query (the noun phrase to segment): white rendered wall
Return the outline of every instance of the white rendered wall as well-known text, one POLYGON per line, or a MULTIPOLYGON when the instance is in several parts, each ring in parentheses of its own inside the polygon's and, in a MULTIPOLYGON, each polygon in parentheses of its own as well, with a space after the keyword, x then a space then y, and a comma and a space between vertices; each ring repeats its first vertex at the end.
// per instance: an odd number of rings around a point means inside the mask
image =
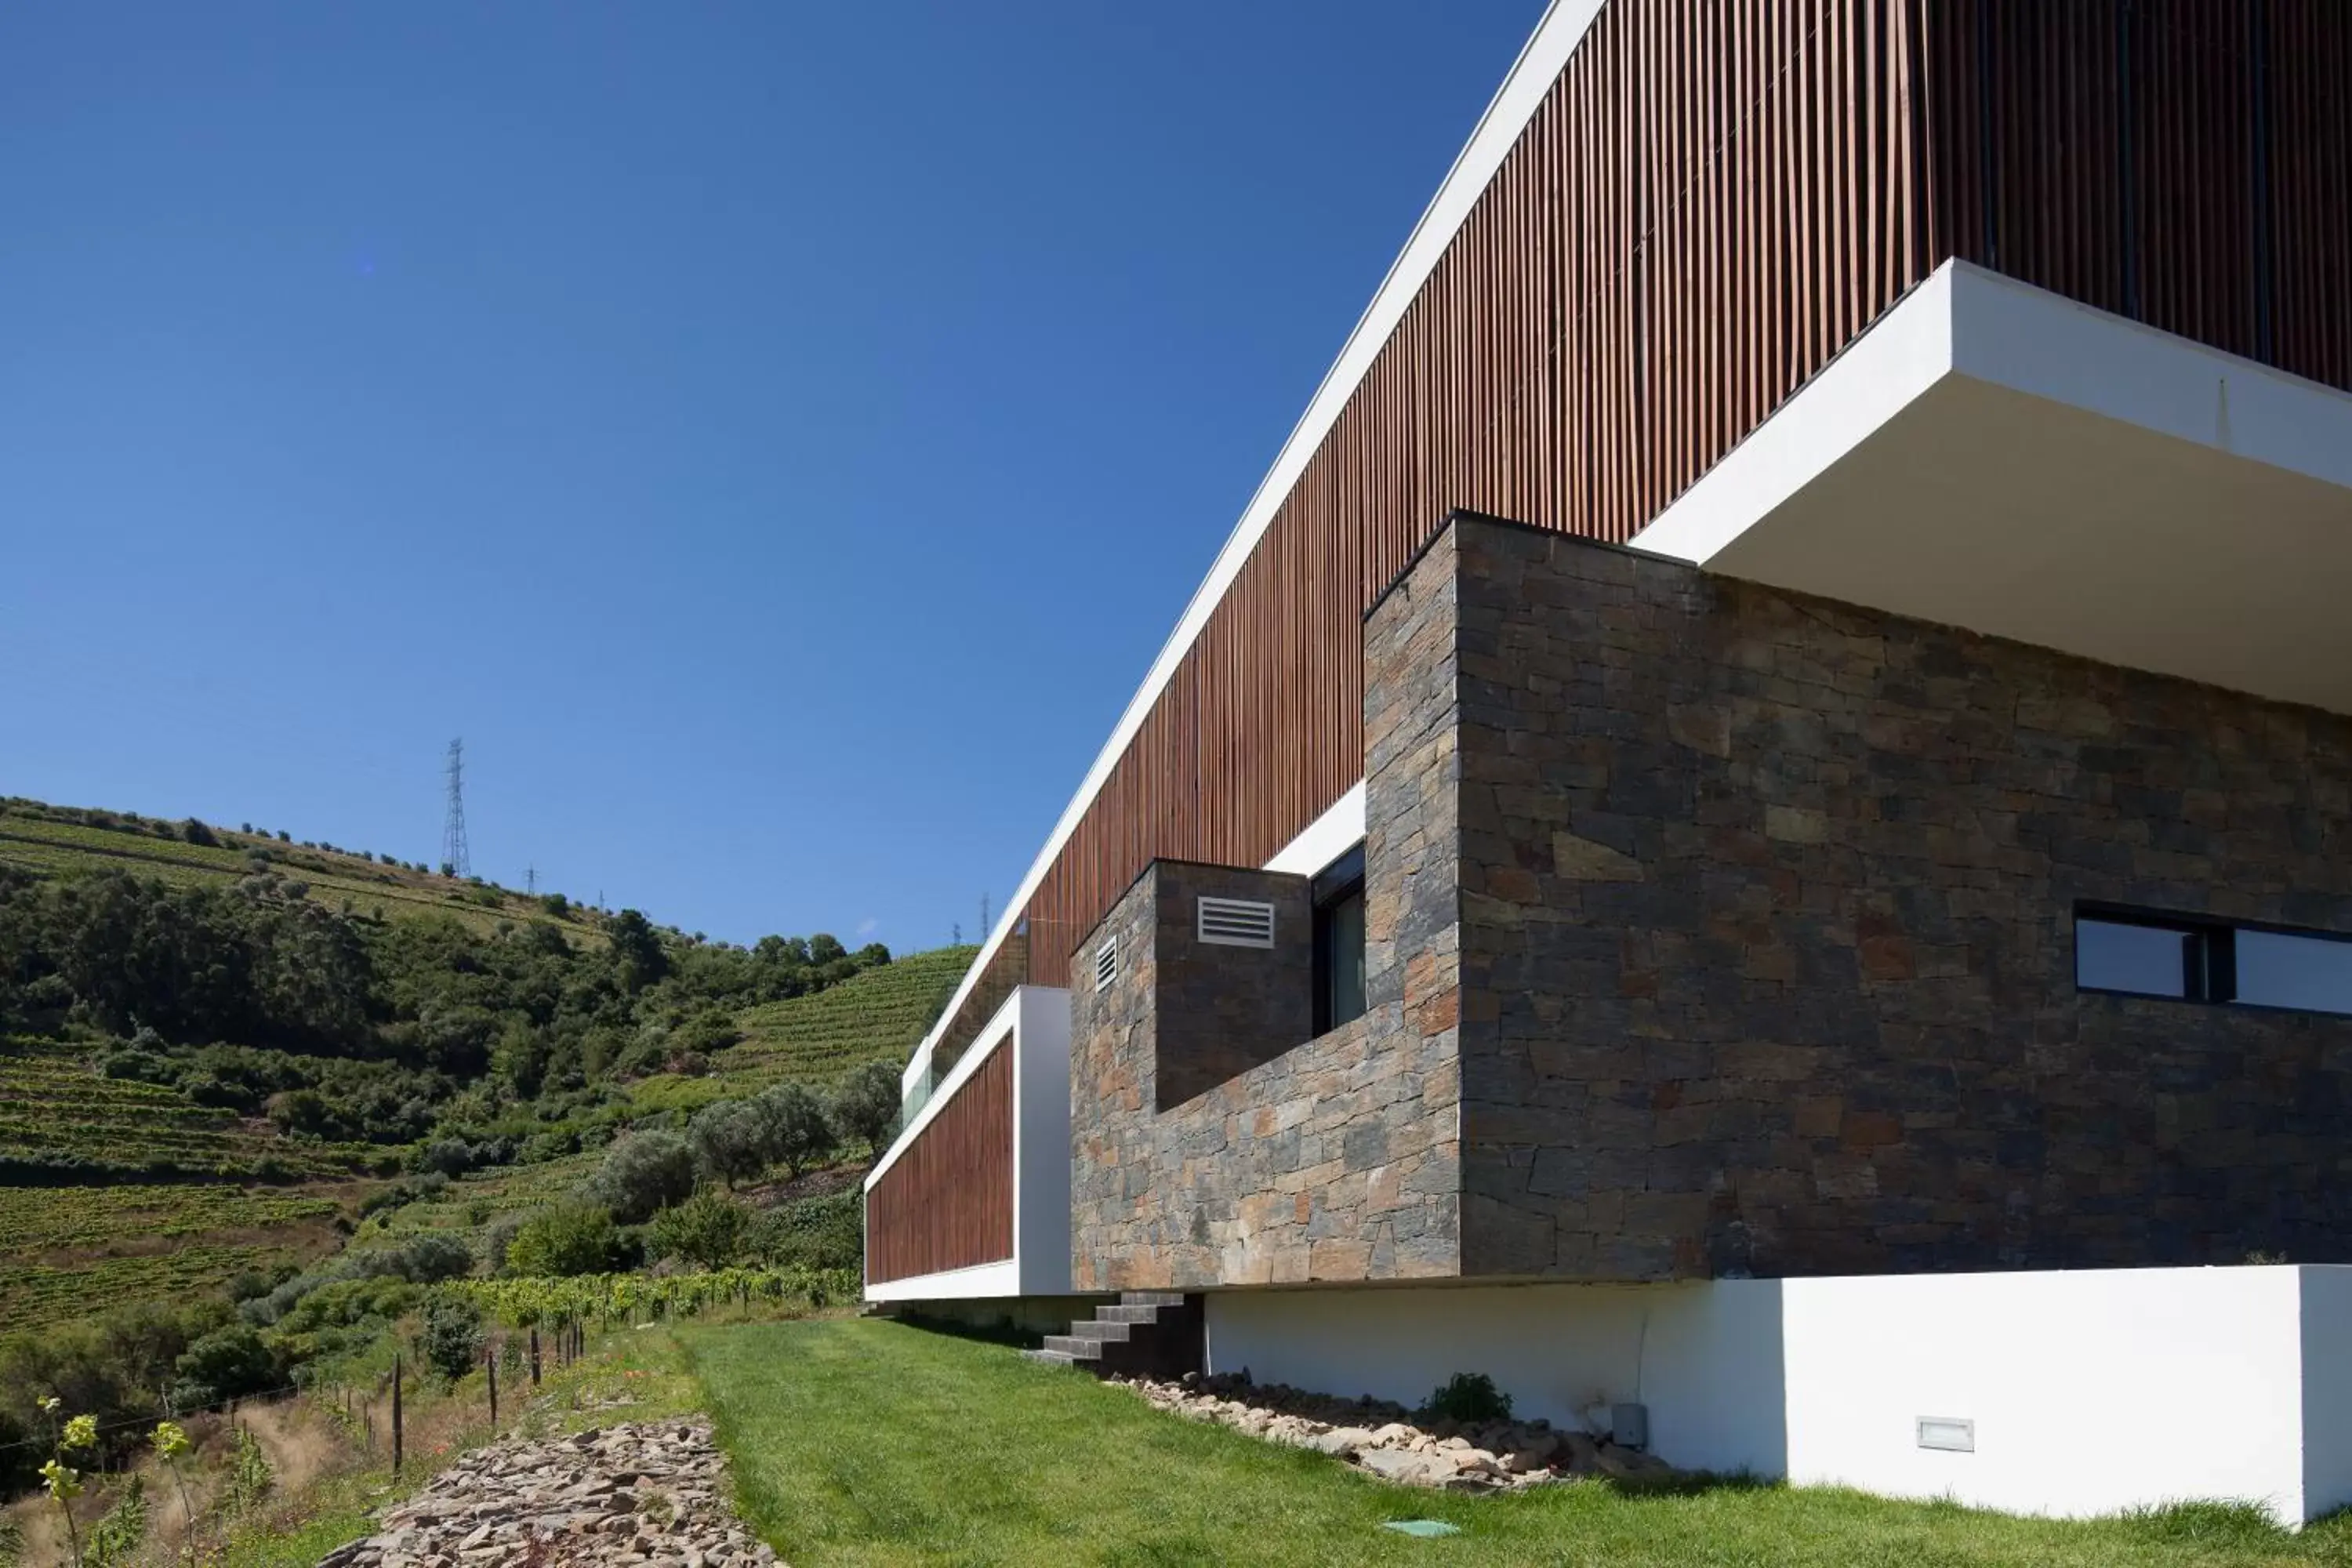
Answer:
POLYGON ((2296 1269, 2301 1288, 2300 1340, 2303 1369, 2304 1517, 2310 1520, 2352 1504, 2352 1267, 2304 1267, 2296 1269))
POLYGON ((1942 1497, 2014 1512, 2082 1516, 2179 1500, 2230 1499, 2265 1502, 2285 1521, 2304 1520, 2300 1271, 2291 1267, 2056 1271, 1797 1279, 1784 1282, 1790 1479, 1803 1484, 1844 1484, 1894 1496, 1942 1497), (1915 1423, 1922 1415, 1974 1421, 1974 1453, 1919 1449, 1915 1423))
POLYGON ((1675 1464, 2040 1514, 2086 1516, 2189 1500, 2251 1500, 2293 1525, 2352 1502, 2352 1268, 2284 1266, 1719 1281, 1654 1286, 1551 1285, 1224 1291, 1207 1297, 1209 1367, 1324 1391, 1417 1403, 1455 1372, 1486 1372, 1514 1397, 1516 1412, 1572 1425, 1591 1405, 1636 1400, 1648 1405, 1654 1450, 1675 1464), (1922 1416, 1974 1422, 1973 1452, 1920 1449, 1916 1424, 1922 1416))
POLYGON ((1515 1414, 1574 1427, 1591 1405, 1637 1401, 1649 1405, 1654 1449, 1684 1467, 1776 1476, 1783 1470, 1778 1285, 1769 1280, 1652 1286, 1547 1285, 1228 1291, 1206 1297, 1207 1359, 1212 1372, 1248 1369, 1255 1378, 1346 1395, 1367 1394, 1416 1405, 1456 1372, 1486 1373, 1513 1396, 1515 1414))

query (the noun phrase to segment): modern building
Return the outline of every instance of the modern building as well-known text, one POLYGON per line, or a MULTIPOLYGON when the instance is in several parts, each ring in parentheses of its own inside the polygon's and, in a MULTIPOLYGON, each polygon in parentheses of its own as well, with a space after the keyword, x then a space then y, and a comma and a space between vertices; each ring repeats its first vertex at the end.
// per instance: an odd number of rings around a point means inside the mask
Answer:
POLYGON ((1675 1462, 2071 1513, 2193 1496, 2255 1497, 2294 1521, 2352 1500, 2352 9, 2327 0, 1556 0, 1462 153, 907 1075, 908 1123, 868 1181, 868 1300, 1068 1321, 1113 1291, 1173 1292, 1213 1368, 1413 1400, 1456 1370, 1487 1371, 1538 1415, 1642 1403, 1656 1450, 1675 1462))

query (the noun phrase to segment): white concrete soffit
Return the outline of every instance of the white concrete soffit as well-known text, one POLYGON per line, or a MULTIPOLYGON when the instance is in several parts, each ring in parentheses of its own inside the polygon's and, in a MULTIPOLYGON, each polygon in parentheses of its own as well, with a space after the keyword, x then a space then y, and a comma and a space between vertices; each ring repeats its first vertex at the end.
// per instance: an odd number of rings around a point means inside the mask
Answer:
POLYGON ((1632 546, 1738 577, 2269 698, 2352 713, 2352 621, 2342 609, 2352 583, 2352 395, 1954 260, 1940 267, 1631 541, 1632 546))
POLYGON ((1603 0, 1553 0, 1408 239, 1122 715, 935 1026, 917 1053, 927 1052, 953 1019, 1133 737, 1353 393, 1601 11, 1603 0))

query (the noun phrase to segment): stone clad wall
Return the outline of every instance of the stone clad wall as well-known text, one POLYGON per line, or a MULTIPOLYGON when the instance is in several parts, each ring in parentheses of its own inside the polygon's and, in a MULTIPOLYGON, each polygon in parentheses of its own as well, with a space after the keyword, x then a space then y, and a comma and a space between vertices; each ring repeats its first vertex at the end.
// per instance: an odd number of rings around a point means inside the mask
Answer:
POLYGON ((1402 595, 1459 595, 1464 1274, 1613 1279, 2234 1262, 2257 1247, 2305 1261, 2352 1261, 2352 1019, 2079 994, 2073 984, 2073 907, 2097 900, 2352 931, 2352 721, 1730 581, 1635 552, 1468 518, 1407 577, 1402 595))
POLYGON ((1150 872, 1157 910, 1155 930, 1154 1110, 1166 1111, 1306 1042, 1314 1030, 1312 908, 1308 879, 1299 876, 1162 860, 1150 872), (1201 942, 1196 940, 1197 900, 1205 896, 1270 903, 1275 908, 1275 947, 1267 949, 1201 942))
POLYGON ((1189 948, 1192 895, 1265 884, 1265 874, 1158 862, 1079 947, 1073 967, 1073 1278, 1079 1290, 1436 1278, 1460 1272, 1458 900, 1454 872, 1455 753, 1453 582, 1439 576, 1424 593, 1392 593, 1367 626, 1366 658, 1377 697, 1368 700, 1367 1015, 1314 1041, 1303 1039, 1312 1006, 1310 931, 1295 931, 1296 995, 1259 1001, 1265 1013, 1297 1007, 1296 1045, 1161 1110, 1156 1089, 1173 1067, 1175 1091, 1192 1087, 1187 1063, 1247 1060, 1264 1037, 1233 1012, 1216 980, 1228 963, 1207 949, 1205 970, 1188 976, 1170 973, 1169 955, 1189 948), (1089 955, 1112 932, 1121 946, 1121 975, 1107 994, 1094 993, 1089 955), (1247 1039, 1220 1058, 1199 1027, 1204 1017, 1247 1039))

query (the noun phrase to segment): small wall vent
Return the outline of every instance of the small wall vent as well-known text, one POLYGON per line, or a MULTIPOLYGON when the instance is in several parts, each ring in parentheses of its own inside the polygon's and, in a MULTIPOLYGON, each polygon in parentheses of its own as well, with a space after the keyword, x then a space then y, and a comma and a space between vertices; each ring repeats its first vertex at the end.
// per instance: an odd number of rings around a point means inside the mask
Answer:
POLYGON ((1197 900, 1197 940, 1203 943, 1270 949, 1274 946, 1275 911, 1272 903, 1203 896, 1197 900))
POLYGON ((1095 989, 1098 992, 1108 990, 1117 980, 1118 970, 1117 937, 1113 936, 1105 940, 1098 947, 1095 955, 1095 989))

